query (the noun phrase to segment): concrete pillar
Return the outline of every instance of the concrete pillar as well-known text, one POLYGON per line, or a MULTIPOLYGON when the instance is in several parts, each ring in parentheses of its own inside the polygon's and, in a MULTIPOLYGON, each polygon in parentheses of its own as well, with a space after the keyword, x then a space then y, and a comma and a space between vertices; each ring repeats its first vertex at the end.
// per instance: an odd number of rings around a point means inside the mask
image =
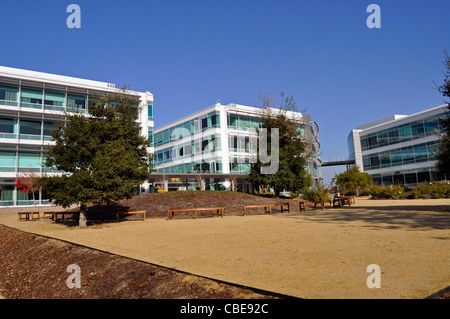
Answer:
POLYGON ((200 177, 200 189, 204 191, 205 189, 205 179, 202 177, 200 177))

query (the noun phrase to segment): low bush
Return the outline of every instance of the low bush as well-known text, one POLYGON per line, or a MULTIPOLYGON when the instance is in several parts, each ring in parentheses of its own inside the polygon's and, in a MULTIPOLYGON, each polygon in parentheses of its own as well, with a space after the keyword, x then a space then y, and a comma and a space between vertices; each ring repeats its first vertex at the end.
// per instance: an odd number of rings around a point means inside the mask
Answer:
POLYGON ((404 188, 400 186, 387 186, 371 185, 369 191, 370 195, 374 198, 393 199, 403 199, 407 196, 406 195, 404 188))
POLYGON ((414 198, 446 198, 450 196, 450 184, 446 183, 422 183, 424 184, 419 184, 414 187, 411 191, 412 195, 413 193, 414 198))
POLYGON ((321 188, 317 188, 315 189, 311 188, 303 193, 302 198, 308 201, 321 201, 330 200, 329 194, 329 190, 327 189, 321 188))

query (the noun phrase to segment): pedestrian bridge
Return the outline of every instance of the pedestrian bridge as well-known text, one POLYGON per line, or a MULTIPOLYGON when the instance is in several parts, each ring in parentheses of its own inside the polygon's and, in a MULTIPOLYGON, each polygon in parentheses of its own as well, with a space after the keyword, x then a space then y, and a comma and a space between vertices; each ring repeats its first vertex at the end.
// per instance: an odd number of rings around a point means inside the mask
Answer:
POLYGON ((344 158, 335 158, 322 160, 322 164, 321 165, 322 167, 329 166, 341 166, 346 165, 347 167, 355 164, 355 159, 343 157, 344 158))

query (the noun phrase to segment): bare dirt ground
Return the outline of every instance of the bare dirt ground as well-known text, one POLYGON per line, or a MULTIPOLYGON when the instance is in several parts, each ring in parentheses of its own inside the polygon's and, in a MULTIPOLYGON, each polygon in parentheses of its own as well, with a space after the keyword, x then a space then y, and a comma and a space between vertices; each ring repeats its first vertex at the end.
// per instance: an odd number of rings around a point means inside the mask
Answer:
MULTIPOLYGON (((253 215, 242 217, 242 205, 286 201, 236 193, 183 192, 140 196, 120 204, 130 210, 146 209, 149 217, 144 221, 130 221, 100 224, 91 222, 87 228, 79 228, 72 222, 33 221, 19 222, 15 212, 0 211, 0 224, 94 248, 165 267, 182 270, 189 273, 301 298, 424 298, 450 285, 450 200, 379 200, 357 199, 356 206, 298 212, 298 202, 291 200, 291 213, 264 214, 262 209, 253 211, 253 215), (167 220, 167 208, 225 206, 225 217, 221 218, 211 213, 194 220, 192 214, 176 215, 175 220, 167 220), (381 289, 368 289, 366 282, 368 275, 366 267, 375 263, 381 267, 381 289)), ((83 274, 90 274, 82 281, 87 287, 96 276, 105 276, 113 267, 106 261, 90 263, 88 256, 59 260, 69 248, 65 247, 60 253, 52 254, 47 265, 39 263, 39 269, 57 274, 65 280, 67 276, 66 268, 69 263, 79 263, 83 274)), ((106 285, 92 285, 111 292, 103 292, 107 296, 121 298, 142 298, 136 292, 123 293, 135 287, 126 276, 133 276, 133 271, 125 271, 126 267, 106 285)), ((0 254, 4 266, 11 260, 16 260, 13 269, 20 269, 20 265, 34 266, 38 260, 30 257, 43 251, 39 248, 21 251, 37 238, 26 240, 26 245, 16 244, 7 259, 0 254), (15 253, 21 258, 12 258, 15 253)), ((34 280, 22 272, 9 278, 9 287, 4 280, 0 280, 0 293, 7 298, 17 298, 18 294, 7 295, 13 286, 22 282, 32 294, 34 280)), ((198 293, 199 298, 223 298, 215 292, 211 294, 208 285, 199 282, 198 289, 205 288, 206 292, 198 293)), ((167 281, 164 298, 178 298, 175 293, 178 283, 167 281)), ((88 288, 86 293, 71 298, 93 298, 101 293, 88 288)), ((133 280, 147 281, 148 273, 136 272, 133 280)), ((18 239, 11 239, 7 246, 11 246, 18 239)), ((145 298, 159 297, 148 293, 145 298)), ((100 208, 91 206, 91 213, 100 208)), ((191 294, 187 289, 182 296, 191 294)), ((232 299, 239 295, 228 294, 232 299)), ((55 287, 66 285, 59 282, 55 287)), ((6 247, 3 240, 0 247, 6 247)))

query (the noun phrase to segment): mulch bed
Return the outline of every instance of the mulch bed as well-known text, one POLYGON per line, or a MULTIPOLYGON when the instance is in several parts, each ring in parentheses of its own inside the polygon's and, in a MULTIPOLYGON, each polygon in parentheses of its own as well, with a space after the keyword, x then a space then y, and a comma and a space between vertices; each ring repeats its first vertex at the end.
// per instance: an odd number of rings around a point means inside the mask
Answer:
POLYGON ((7 299, 173 299, 177 298, 202 299, 241 299, 245 298, 260 299, 278 299, 279 295, 201 277, 96 250, 66 242, 35 235, 0 225, 0 270, 0 295, 7 299), (73 264, 79 265, 81 274, 81 288, 69 288, 67 281, 71 273, 67 271, 67 267, 73 264))
MULTIPOLYGON (((136 196, 129 200, 123 200, 116 204, 107 206, 95 205, 89 205, 87 211, 87 218, 93 220, 98 218, 100 214, 95 214, 102 212, 133 211, 139 211, 146 210, 146 218, 168 218, 168 209, 220 207, 224 207, 224 216, 243 215, 243 205, 263 205, 289 202, 291 210, 298 211, 299 205, 297 200, 282 198, 276 198, 260 196, 236 192, 206 191, 180 191, 136 196)), ((219 216, 216 211, 203 211, 198 213, 198 218, 211 217, 215 217, 219 216)), ((246 215, 251 215, 264 214, 264 208, 251 208, 247 210, 246 215)), ((193 212, 176 212, 176 219, 187 218, 193 218, 193 212)), ((272 211, 274 213, 280 212, 280 207, 274 207, 272 211)), ((130 216, 128 219, 143 218, 139 216, 130 216)), ((79 212, 78 207, 70 211, 79 212)), ((116 216, 109 216, 112 221, 116 216)))

